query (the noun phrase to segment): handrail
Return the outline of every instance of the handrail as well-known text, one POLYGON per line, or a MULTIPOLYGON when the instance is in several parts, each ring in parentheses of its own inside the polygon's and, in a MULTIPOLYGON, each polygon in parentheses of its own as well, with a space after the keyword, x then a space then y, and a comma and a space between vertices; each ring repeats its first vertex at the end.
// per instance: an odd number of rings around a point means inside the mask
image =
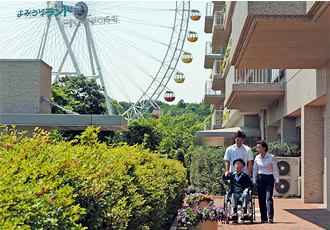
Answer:
POLYGON ((214 18, 213 25, 215 26, 219 26, 223 29, 224 28, 225 16, 222 11, 222 10, 220 11, 216 11, 214 14, 214 18))
POLYGON ((282 70, 262 69, 237 69, 236 68, 235 73, 234 83, 244 84, 249 83, 276 83, 276 84, 280 83, 280 77, 282 73, 282 70))
POLYGON ((223 71, 221 67, 223 62, 223 60, 216 60, 214 61, 213 70, 213 75, 223 75, 223 71))
POLYGON ((206 14, 204 15, 209 16, 213 16, 213 13, 214 3, 207 3, 206 6, 206 14))
POLYGON ((207 41, 205 45, 205 54, 208 55, 217 55, 221 56, 222 54, 224 57, 227 47, 216 47, 215 50, 216 53, 213 53, 212 50, 212 43, 211 41, 207 41))
POLYGON ((206 81, 205 86, 205 95, 218 95, 216 96, 224 95, 225 93, 224 91, 218 90, 213 90, 212 87, 212 82, 210 81, 206 81))

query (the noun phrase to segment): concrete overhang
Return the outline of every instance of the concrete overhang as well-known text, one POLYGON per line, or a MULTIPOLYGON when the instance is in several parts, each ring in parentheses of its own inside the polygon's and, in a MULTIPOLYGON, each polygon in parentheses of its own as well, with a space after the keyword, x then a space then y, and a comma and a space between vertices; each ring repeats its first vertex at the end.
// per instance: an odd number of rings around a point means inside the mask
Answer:
POLYGON ((214 64, 215 59, 216 60, 219 60, 224 59, 225 54, 207 54, 205 55, 204 64, 204 68, 207 69, 212 69, 214 64))
POLYGON ((85 115, 63 114, 0 114, 0 125, 6 125, 29 126, 49 126, 53 129, 68 130, 83 130, 90 126, 101 127, 100 130, 103 131, 128 131, 127 124, 127 120, 123 117, 119 115, 85 115))
POLYGON ((329 27, 330 15, 330 1, 320 2, 314 2, 315 6, 306 15, 248 15, 243 23, 244 25, 235 49, 231 64, 240 69, 317 69, 329 59, 330 53, 329 27))
POLYGON ((246 83, 247 84, 232 84, 232 90, 229 94, 225 101, 225 106, 229 109, 239 109, 240 112, 259 113, 259 111, 268 107, 275 101, 285 95, 285 85, 281 84, 265 83, 258 84, 254 83, 250 84, 246 83))
POLYGON ((231 127, 233 128, 217 129, 218 130, 199 131, 195 132, 195 137, 194 135, 193 141, 195 145, 204 146, 228 146, 232 144, 234 139, 234 134, 238 131, 243 131, 247 136, 248 137, 259 138, 261 137, 261 133, 260 128, 254 127, 231 127))
POLYGON ((227 47, 231 33, 225 30, 224 30, 223 26, 219 25, 215 25, 213 26, 212 39, 212 48, 221 47, 227 47))
POLYGON ((214 17, 213 15, 211 16, 205 16, 204 32, 205 33, 212 33, 213 21, 214 21, 214 17))
POLYGON ((222 76, 224 74, 213 74, 212 77, 212 89, 214 90, 218 90, 225 91, 225 81, 222 76))
POLYGON ((209 95, 205 94, 204 97, 204 104, 209 105, 220 105, 225 99, 225 94, 223 93, 220 95, 209 95))

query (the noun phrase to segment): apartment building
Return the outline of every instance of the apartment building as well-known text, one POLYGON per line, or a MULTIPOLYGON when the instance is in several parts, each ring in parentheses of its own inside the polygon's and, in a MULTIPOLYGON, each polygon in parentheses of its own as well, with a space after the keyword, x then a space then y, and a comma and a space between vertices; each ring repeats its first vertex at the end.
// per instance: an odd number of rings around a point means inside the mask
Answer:
POLYGON ((212 33, 212 40, 206 46, 206 50, 204 68, 212 69, 211 79, 205 83, 205 92, 204 103, 213 105, 212 110, 213 115, 211 124, 205 124, 205 131, 197 132, 194 138, 195 145, 228 145, 233 143, 233 133, 239 129, 247 133, 247 144, 254 145, 257 139, 263 139, 269 142, 280 140, 288 143, 295 141, 301 142, 301 197, 303 203, 326 203, 330 212, 330 63, 329 57, 330 51, 329 41, 330 1, 214 1, 207 4, 204 33, 212 33))

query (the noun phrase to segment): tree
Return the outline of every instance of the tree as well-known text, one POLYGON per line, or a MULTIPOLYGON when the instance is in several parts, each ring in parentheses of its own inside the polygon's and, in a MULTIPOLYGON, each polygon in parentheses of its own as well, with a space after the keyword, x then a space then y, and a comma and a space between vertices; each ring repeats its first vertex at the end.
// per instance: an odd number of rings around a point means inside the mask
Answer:
POLYGON ((157 128, 157 120, 156 120, 152 118, 148 119, 142 118, 138 118, 140 119, 129 121, 128 127, 129 131, 122 132, 116 131, 114 136, 112 140, 112 143, 126 142, 127 144, 131 146, 137 144, 143 144, 145 149, 149 149, 153 151, 156 150, 159 145, 161 141, 161 134, 157 128))
MULTIPOLYGON (((60 79, 53 83, 52 88, 52 100, 61 106, 74 112, 81 114, 106 114, 107 110, 105 102, 106 101, 103 93, 104 90, 103 87, 99 86, 93 78, 89 80, 85 76, 82 75, 78 76, 66 76, 60 79)), ((67 113, 54 105, 52 108, 52 113, 61 114, 67 113)))
POLYGON ((119 115, 123 113, 125 112, 123 111, 125 111, 123 107, 119 102, 118 104, 117 100, 110 98, 109 98, 111 109, 112 107, 112 111, 114 115, 119 115))
MULTIPOLYGON (((61 106, 76 113, 81 114, 107 114, 106 102, 105 97, 103 93, 103 87, 99 86, 94 79, 87 79, 87 77, 81 75, 79 76, 66 76, 53 83, 51 92, 52 96, 52 100, 61 106)), ((60 140, 72 140, 75 136, 80 135, 83 131, 71 130, 52 130, 52 135, 55 139, 60 140)), ((98 136, 101 141, 108 141, 108 136, 113 136, 113 131, 103 131, 98 133, 98 136)), ((118 103, 116 100, 110 99, 112 107, 116 108, 115 112, 116 111, 122 111, 122 107, 118 103)), ((59 108, 53 105, 52 109, 52 113, 59 114, 65 114, 66 112, 59 108)))

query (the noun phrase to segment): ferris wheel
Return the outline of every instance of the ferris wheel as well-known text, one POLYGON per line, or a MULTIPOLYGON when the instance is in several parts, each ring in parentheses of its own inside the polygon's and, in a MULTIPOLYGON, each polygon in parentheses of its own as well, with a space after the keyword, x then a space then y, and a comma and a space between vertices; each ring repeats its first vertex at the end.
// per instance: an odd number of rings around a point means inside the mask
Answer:
POLYGON ((197 32, 188 30, 189 19, 199 20, 200 14, 198 10, 190 10, 190 2, 185 1, 167 2, 66 2, 59 1, 39 2, 15 2, 9 2, 0 9, 0 41, 0 58, 5 59, 11 58, 20 59, 41 59, 52 67, 52 82, 66 75, 83 75, 96 79, 99 84, 103 86, 109 114, 115 113, 110 105, 109 98, 116 99, 119 94, 124 96, 127 101, 133 102, 131 107, 122 115, 129 119, 140 117, 151 108, 159 108, 155 100, 164 95, 165 100, 170 102, 175 99, 174 92, 169 89, 168 84, 172 76, 177 84, 185 81, 185 75, 178 70, 178 62, 190 63, 192 59, 192 54, 184 50, 185 41, 195 42, 198 38, 197 32))

